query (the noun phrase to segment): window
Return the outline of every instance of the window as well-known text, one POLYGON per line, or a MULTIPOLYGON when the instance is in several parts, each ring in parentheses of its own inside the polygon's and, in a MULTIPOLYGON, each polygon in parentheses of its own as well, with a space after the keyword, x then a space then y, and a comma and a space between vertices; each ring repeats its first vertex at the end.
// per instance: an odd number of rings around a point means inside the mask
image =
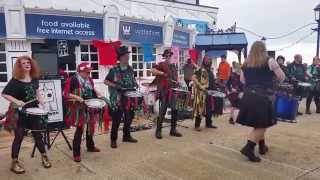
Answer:
MULTIPOLYGON (((144 62, 143 49, 142 47, 132 47, 132 65, 135 75, 135 77, 150 77, 152 76, 151 69, 156 66, 156 61, 148 62, 144 62)), ((154 59, 156 59, 156 48, 153 48, 153 53, 154 59)))
POLYGON ((86 44, 81 44, 80 47, 81 64, 82 62, 86 62, 90 64, 93 70, 91 72, 91 77, 94 79, 99 79, 99 74, 98 57, 98 52, 96 48, 92 45, 86 44))
POLYGON ((5 45, 4 43, 0 43, 0 82, 6 82, 8 81, 8 77, 7 77, 8 75, 6 62, 6 58, 5 45))
POLYGON ((187 62, 185 55, 186 54, 185 51, 186 50, 180 49, 179 54, 179 75, 183 75, 184 73, 183 68, 184 66, 187 62))

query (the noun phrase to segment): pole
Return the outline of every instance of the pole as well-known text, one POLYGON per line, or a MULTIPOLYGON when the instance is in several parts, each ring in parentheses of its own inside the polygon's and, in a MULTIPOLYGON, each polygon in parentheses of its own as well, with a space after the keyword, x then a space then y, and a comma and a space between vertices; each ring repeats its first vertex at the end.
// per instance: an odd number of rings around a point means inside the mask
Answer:
POLYGON ((317 38, 317 47, 316 56, 319 57, 319 45, 320 41, 319 43, 320 39, 320 20, 316 21, 318 22, 318 26, 317 33, 318 31, 317 38))

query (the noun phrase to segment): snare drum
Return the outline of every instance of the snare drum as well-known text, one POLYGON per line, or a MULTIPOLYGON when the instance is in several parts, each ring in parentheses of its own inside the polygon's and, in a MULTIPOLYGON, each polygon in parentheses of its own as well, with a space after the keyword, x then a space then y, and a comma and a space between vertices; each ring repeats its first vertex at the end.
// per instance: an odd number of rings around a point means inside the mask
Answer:
POLYGON ((31 131, 46 130, 48 122, 48 111, 45 110, 40 108, 34 107, 32 108, 26 108, 26 109, 21 111, 25 118, 26 122, 26 127, 24 128, 31 130, 31 131))
POLYGON ((173 88, 172 87, 173 99, 171 103, 172 103, 172 107, 175 107, 177 111, 182 111, 186 110, 189 104, 189 103, 191 96, 189 91, 185 89, 173 88))
POLYGON ((125 100, 125 104, 124 105, 126 110, 132 110, 136 111, 145 112, 147 108, 144 99, 144 94, 142 92, 138 91, 129 91, 124 94, 125 98, 126 96, 125 100))
POLYGON ((311 86, 311 84, 309 83, 303 82, 299 82, 298 84, 297 95, 303 97, 307 97, 309 93, 311 86))
POLYGON ((208 92, 208 96, 207 100, 210 105, 210 108, 213 112, 214 116, 222 115, 223 113, 224 99, 226 96, 226 94, 222 92, 218 91, 210 90, 208 92))

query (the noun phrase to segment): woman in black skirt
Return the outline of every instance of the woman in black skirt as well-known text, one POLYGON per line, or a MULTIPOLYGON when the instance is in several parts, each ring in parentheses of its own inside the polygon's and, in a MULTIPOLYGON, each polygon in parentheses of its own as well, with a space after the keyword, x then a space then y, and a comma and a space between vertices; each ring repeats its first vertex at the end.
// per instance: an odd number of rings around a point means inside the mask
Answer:
POLYGON ((253 162, 259 162, 262 160, 257 156, 255 155, 254 150, 257 143, 259 144, 259 153, 263 155, 268 152, 268 148, 265 144, 265 133, 268 128, 276 124, 274 103, 275 97, 273 88, 276 80, 282 81, 285 79, 285 75, 277 62, 273 59, 268 57, 265 45, 262 41, 257 41, 252 46, 248 57, 243 66, 240 78, 245 85, 244 95, 240 102, 240 111, 237 120, 238 123, 246 126, 253 127, 253 129, 249 135, 247 143, 240 152, 253 162))
POLYGON ((3 97, 10 102, 9 111, 8 109, 6 121, 4 125, 7 130, 14 130, 14 139, 12 144, 11 155, 12 160, 11 169, 14 173, 21 174, 25 172, 23 165, 18 160, 19 153, 21 146, 25 133, 25 129, 33 129, 32 134, 34 138, 36 146, 41 154, 42 164, 45 168, 50 168, 51 164, 46 153, 46 151, 41 132, 39 132, 41 126, 40 122, 36 119, 32 119, 28 118, 24 113, 19 111, 19 107, 29 108, 38 107, 38 103, 43 101, 39 92, 39 68, 34 60, 27 56, 20 56, 17 60, 14 66, 13 73, 13 77, 8 83, 4 89, 2 93, 3 97))

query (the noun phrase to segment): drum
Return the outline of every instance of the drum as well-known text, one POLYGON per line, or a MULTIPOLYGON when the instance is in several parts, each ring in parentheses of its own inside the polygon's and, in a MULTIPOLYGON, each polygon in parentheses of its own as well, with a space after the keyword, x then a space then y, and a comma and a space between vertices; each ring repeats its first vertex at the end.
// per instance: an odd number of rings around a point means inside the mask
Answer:
POLYGON ((276 109, 276 117, 279 118, 292 121, 296 119, 297 111, 298 113, 299 104, 299 100, 297 97, 289 96, 281 94, 277 94, 276 97, 276 103, 275 101, 276 109))
POLYGON ((226 96, 226 94, 222 92, 213 90, 209 90, 207 100, 210 105, 211 108, 210 108, 213 112, 213 114, 214 116, 218 116, 223 114, 224 103, 224 99, 226 96))
POLYGON ((173 88, 172 89, 173 97, 174 99, 172 103, 172 106, 176 108, 179 111, 183 111, 187 110, 190 100, 191 96, 189 91, 187 89, 173 88))
POLYGON ((47 129, 48 119, 48 111, 45 110, 40 108, 34 107, 32 108, 27 108, 23 110, 21 110, 22 115, 24 115, 26 119, 26 126, 25 128, 32 131, 42 131, 47 129))
POLYGON ((128 110, 132 110, 136 111, 145 112, 147 109, 144 99, 144 94, 142 92, 138 91, 127 91, 124 95, 126 98, 125 105, 125 109, 128 110))
POLYGON ((282 84, 278 84, 277 89, 278 93, 279 91, 282 92, 289 93, 293 93, 294 87, 292 84, 286 83, 280 83, 282 84))
POLYGON ((309 93, 311 86, 311 84, 309 83, 303 82, 299 82, 298 84, 297 95, 303 97, 307 97, 309 93))
POLYGON ((85 102, 84 102, 88 109, 100 110, 103 109, 106 104, 106 102, 105 101, 101 99, 94 98, 92 99, 85 100, 85 102))

